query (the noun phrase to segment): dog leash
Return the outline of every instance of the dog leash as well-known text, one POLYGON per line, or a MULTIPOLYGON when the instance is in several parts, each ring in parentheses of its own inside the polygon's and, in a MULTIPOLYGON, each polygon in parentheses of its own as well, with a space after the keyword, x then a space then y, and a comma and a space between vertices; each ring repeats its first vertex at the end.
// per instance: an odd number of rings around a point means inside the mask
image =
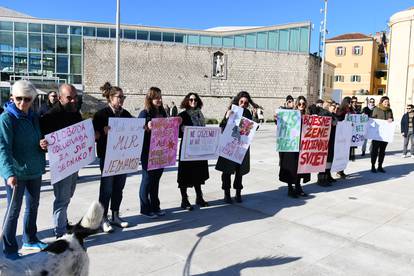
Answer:
POLYGON ((11 200, 9 205, 6 211, 5 218, 3 223, 2 228, 0 235, 0 243, 3 242, 3 238, 4 230, 6 227, 9 221, 9 218, 10 208, 12 205, 14 201, 16 193, 17 193, 16 187, 11 188, 13 189, 11 200))

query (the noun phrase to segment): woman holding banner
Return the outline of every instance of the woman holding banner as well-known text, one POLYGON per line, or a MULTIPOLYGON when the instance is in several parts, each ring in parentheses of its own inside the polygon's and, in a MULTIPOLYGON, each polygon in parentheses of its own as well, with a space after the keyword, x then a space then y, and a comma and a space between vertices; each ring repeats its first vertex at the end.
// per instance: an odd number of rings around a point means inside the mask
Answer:
MULTIPOLYGON (((310 180, 310 173, 302 174, 298 174, 299 152, 279 152, 280 162, 279 160, 280 167, 279 176, 279 180, 288 184, 288 196, 295 198, 297 198, 300 196, 305 197, 309 196, 304 192, 300 182, 302 178, 304 183, 311 181, 310 180), (293 189, 293 183, 296 186, 293 189)), ((306 114, 307 102, 305 96, 299 96, 296 100, 295 109, 300 111, 302 116, 306 114)))
MULTIPOLYGON (((224 191, 224 201, 229 204, 233 203, 230 195, 231 181, 231 175, 235 173, 235 176, 233 184, 233 188, 236 189, 236 194, 235 198, 236 202, 240 203, 242 202, 241 191, 243 189, 242 180, 242 176, 250 172, 250 164, 249 149, 248 149, 241 164, 232 161, 219 156, 216 166, 216 170, 222 171, 222 188, 224 191)), ((251 105, 255 108, 259 107, 251 98, 248 92, 244 91, 241 91, 234 97, 223 119, 220 124, 220 127, 224 130, 227 124, 228 119, 233 112, 231 109, 232 104, 243 108, 243 112, 242 116, 252 121, 252 113, 248 109, 249 105, 251 105)))
POLYGON ((44 249, 47 245, 37 238, 37 228, 36 223, 39 203, 41 184, 41 177, 45 170, 45 152, 47 149, 47 143, 45 139, 41 140, 41 134, 38 115, 31 110, 32 103, 37 94, 36 89, 31 82, 24 80, 19 80, 13 84, 11 101, 5 105, 5 110, 0 117, 0 161, 2 165, 0 167, 0 175, 5 181, 5 188, 7 195, 7 210, 3 227, 3 250, 5 257, 13 260, 19 258, 18 251, 18 244, 16 238, 16 230, 24 194, 26 206, 23 225, 23 249, 38 250, 44 249))
MULTIPOLYGON (((196 194, 196 204, 203 208, 209 205, 203 198, 201 187, 209 177, 208 164, 208 160, 194 161, 183 161, 179 160, 177 180, 182 197, 181 208, 191 211, 193 208, 188 199, 187 188, 194 187, 196 194)), ((177 115, 183 119, 180 128, 179 137, 182 138, 185 125, 186 126, 205 126, 205 119, 201 109, 203 105, 202 101, 197 93, 190 93, 185 96, 180 107, 185 110, 177 115)), ((181 157, 181 144, 180 148, 180 152, 179 156, 181 157)))
MULTIPOLYGON (((354 114, 355 112, 352 107, 352 98, 348 96, 346 97, 344 97, 341 103, 337 110, 336 115, 338 121, 342 121, 346 119, 346 115, 349 114, 354 114)), ((345 171, 339 171, 338 173, 337 171, 337 176, 342 179, 344 179, 348 176, 343 172, 345 171)), ((350 149, 350 160, 352 156, 353 149, 350 149)))
POLYGON ((161 90, 156 87, 151 87, 148 91, 145 98, 144 109, 139 114, 138 118, 146 118, 144 141, 141 155, 142 177, 139 194, 141 210, 141 214, 150 218, 156 218, 160 216, 164 216, 165 212, 160 209, 160 201, 158 196, 159 190, 159 184, 164 168, 152 170, 148 170, 148 162, 150 146, 152 124, 151 120, 154 118, 166 118, 167 116, 162 101, 161 90))
MULTIPOLYGON (((371 168, 371 172, 375 173, 378 172, 386 173, 382 166, 385 156, 385 152, 388 142, 372 140, 371 163, 372 167, 371 168), (378 156, 378 169, 375 168, 377 158, 378 156)), ((372 118, 376 119, 387 120, 391 122, 394 120, 392 111, 390 105, 389 98, 386 96, 382 96, 379 102, 379 105, 374 108, 372 114, 372 118)))
MULTIPOLYGON (((93 118, 93 123, 97 147, 97 155, 100 160, 100 169, 102 173, 104 167, 107 141, 109 128, 108 123, 110 117, 132 118, 132 115, 122 107, 126 97, 121 88, 112 85, 107 81, 100 89, 104 98, 106 98, 108 105, 104 108, 96 112, 93 118)), ((125 184, 127 175, 124 174, 102 177, 100 178, 100 186, 99 201, 104 208, 104 214, 102 222, 102 228, 105 233, 113 232, 113 225, 123 228, 128 227, 128 223, 119 217, 119 210, 123 195, 123 191, 125 184), (108 213, 109 202, 111 202, 112 219, 108 221, 108 213)))

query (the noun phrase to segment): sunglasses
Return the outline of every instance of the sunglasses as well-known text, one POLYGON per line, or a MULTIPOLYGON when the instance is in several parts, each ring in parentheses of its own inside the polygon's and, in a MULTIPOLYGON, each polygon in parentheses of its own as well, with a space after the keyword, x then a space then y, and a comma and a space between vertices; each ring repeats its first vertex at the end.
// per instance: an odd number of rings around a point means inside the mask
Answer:
POLYGON ((369 102, 374 104, 376 102, 373 101, 371 101, 369 102))
POLYGON ((189 101, 192 102, 197 102, 197 99, 195 98, 189 98, 189 101))
POLYGON ((307 104, 304 102, 300 102, 299 101, 298 106, 305 106, 307 104))
POLYGON ((32 101, 32 98, 28 97, 15 97, 16 101, 20 102, 22 101, 26 103, 28 103, 32 101))
POLYGON ((239 104, 249 104, 249 102, 247 101, 239 101, 239 104))

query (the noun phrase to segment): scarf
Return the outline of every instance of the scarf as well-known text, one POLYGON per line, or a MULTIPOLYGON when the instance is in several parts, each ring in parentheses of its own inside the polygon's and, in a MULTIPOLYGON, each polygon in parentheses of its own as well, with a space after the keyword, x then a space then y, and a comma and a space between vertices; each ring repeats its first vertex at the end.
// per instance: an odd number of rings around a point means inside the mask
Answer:
POLYGON ((190 117, 193 124, 193 126, 205 126, 205 119, 200 109, 198 108, 196 109, 187 109, 186 111, 190 117))
POLYGON ((378 108, 385 112, 390 110, 390 107, 386 107, 381 104, 380 105, 379 103, 378 108))

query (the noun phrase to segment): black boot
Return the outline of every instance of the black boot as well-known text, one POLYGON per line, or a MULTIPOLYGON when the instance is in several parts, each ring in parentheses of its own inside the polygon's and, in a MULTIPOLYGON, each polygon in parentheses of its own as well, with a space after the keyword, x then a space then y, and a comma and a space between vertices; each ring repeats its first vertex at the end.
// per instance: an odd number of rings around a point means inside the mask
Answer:
POLYGON ((201 189, 201 185, 196 185, 194 186, 196 193, 196 204, 201 207, 206 207, 208 206, 208 202, 207 202, 203 199, 203 195, 201 189))
POLYGON ((230 204, 234 203, 233 202, 232 198, 231 200, 230 189, 226 189, 225 191, 224 189, 224 202, 230 204))
POLYGON ((238 189, 237 188, 236 193, 235 199, 237 203, 242 203, 241 190, 242 189, 238 189))
POLYGON ((294 198, 298 198, 298 196, 295 191, 292 184, 288 184, 288 196, 294 198))
POLYGON ((306 197, 309 195, 304 192, 300 183, 295 183, 295 190, 297 195, 302 197, 306 197))
POLYGON ((193 209, 193 207, 188 200, 188 198, 182 198, 181 207, 181 208, 185 210, 192 211, 193 209))
POLYGON ((376 169, 374 164, 372 164, 371 171, 373 173, 377 173, 377 169, 376 169))
POLYGON ((383 169, 382 164, 379 164, 378 167, 377 171, 382 173, 386 173, 387 172, 383 169))
POLYGON ((326 174, 327 180, 329 183, 333 183, 336 182, 336 179, 333 178, 331 174, 331 170, 329 169, 328 168, 325 172, 326 174))
POLYGON ((318 173, 318 177, 317 184, 324 187, 330 186, 332 185, 328 182, 327 175, 328 174, 321 172, 323 173, 318 173))

